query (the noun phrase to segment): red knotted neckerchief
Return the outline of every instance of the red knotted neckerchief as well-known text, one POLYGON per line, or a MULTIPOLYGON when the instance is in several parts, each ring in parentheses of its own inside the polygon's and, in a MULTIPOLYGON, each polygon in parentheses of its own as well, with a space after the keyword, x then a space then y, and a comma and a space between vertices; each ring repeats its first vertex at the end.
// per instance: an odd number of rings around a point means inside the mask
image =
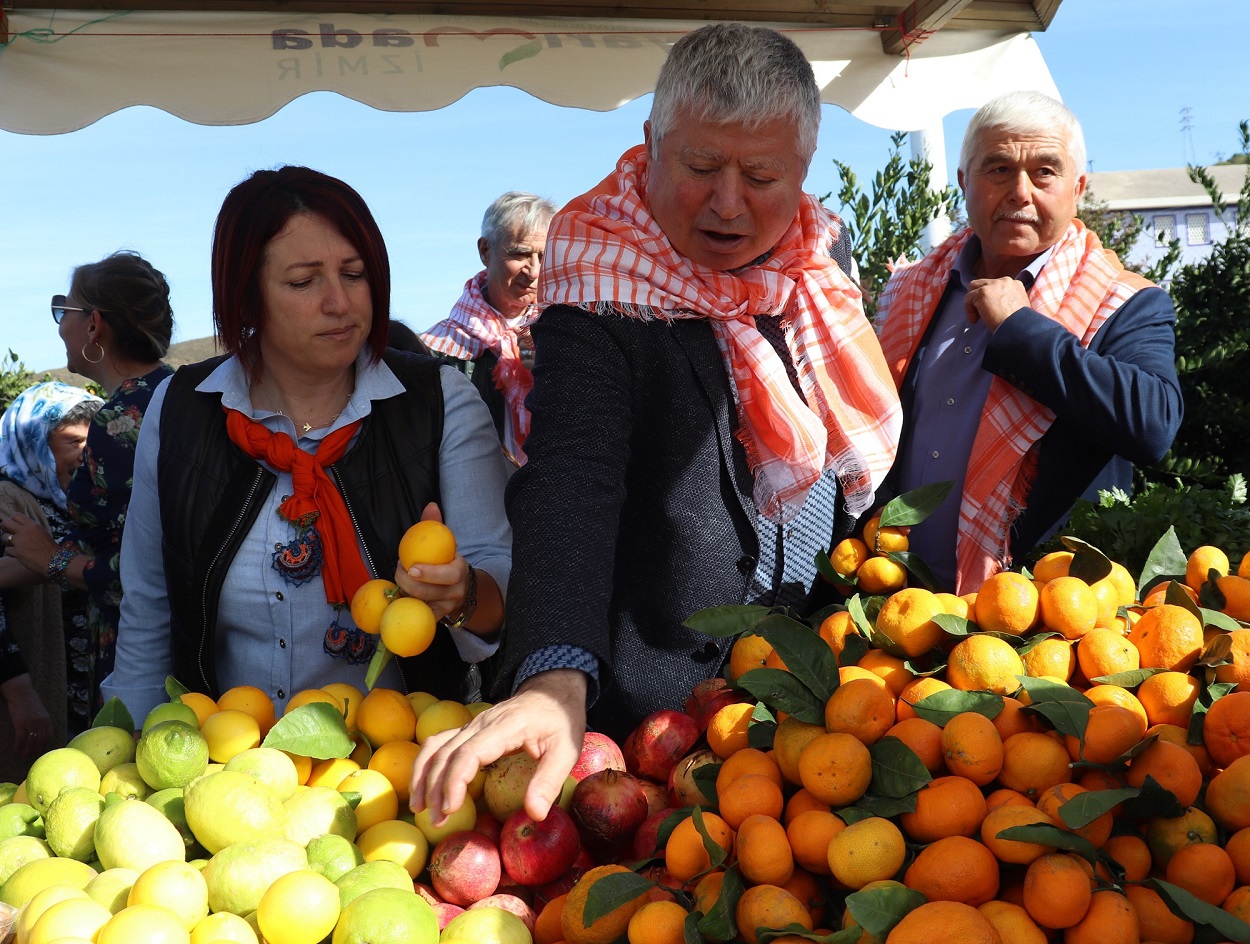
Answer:
POLYGON ((264 460, 277 469, 291 472, 293 493, 282 501, 278 511, 283 518, 302 526, 316 524, 321 540, 324 558, 323 579, 327 602, 334 604, 347 604, 358 588, 370 578, 360 554, 356 533, 342 496, 324 469, 342 456, 360 424, 358 420, 324 436, 314 455, 301 450, 286 433, 275 433, 236 410, 226 409, 227 429, 230 440, 251 458, 264 460))

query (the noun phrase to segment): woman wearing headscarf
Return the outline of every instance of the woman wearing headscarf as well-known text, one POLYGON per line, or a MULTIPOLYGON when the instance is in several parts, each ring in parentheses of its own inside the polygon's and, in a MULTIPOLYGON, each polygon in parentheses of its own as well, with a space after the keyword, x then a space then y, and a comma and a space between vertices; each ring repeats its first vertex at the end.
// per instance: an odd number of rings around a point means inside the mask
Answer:
MULTIPOLYGON (((67 677, 74 677, 73 686, 82 690, 83 674, 77 671, 69 644, 72 639, 86 643, 86 593, 75 589, 67 592, 41 580, 14 559, 0 560, 0 717, 0 745, 12 730, 13 751, 0 750, 0 781, 20 781, 33 757, 66 742, 67 677)), ((0 518, 22 513, 59 540, 72 525, 66 511, 66 486, 80 463, 89 423, 103 401, 84 390, 59 382, 42 382, 18 394, 0 419, 0 518)), ((6 532, 0 535, 0 545, 6 549, 12 536, 6 532)))

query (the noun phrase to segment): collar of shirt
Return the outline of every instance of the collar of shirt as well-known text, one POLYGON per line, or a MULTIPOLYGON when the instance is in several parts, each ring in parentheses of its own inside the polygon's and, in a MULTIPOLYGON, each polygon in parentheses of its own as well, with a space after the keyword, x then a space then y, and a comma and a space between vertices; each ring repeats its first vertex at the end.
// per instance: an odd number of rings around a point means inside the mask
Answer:
MULTIPOLYGON (((356 361, 356 384, 351 397, 341 413, 330 426, 314 429, 299 439, 319 440, 333 431, 369 414, 371 410, 371 401, 387 399, 404 393, 403 385, 383 361, 371 362, 367 350, 362 350, 356 361)), ((251 403, 249 386, 241 364, 237 357, 230 357, 217 367, 196 388, 198 392, 221 393, 223 407, 237 410, 277 431, 281 429, 288 432, 294 429, 293 421, 279 413, 255 409, 251 403)))
MULTIPOLYGON (((966 292, 972 281, 978 277, 974 273, 974 268, 981 255, 981 241, 974 233, 962 249, 953 269, 952 277, 957 278, 962 289, 966 292)), ((1026 291, 1030 290, 1041 270, 1053 254, 1054 247, 1050 246, 1027 265, 1020 269, 1015 278, 1023 283, 1026 291)))

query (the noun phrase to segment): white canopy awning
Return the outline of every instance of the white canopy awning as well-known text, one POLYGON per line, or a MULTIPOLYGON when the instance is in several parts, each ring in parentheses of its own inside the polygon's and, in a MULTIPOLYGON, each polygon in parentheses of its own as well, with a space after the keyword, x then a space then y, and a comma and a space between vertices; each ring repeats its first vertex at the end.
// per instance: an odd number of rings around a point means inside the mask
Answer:
MULTIPOLYGON (((385 14, 311 14, 143 11, 124 12, 20 10, 8 14, 9 44, 0 48, 0 128, 18 133, 53 134, 74 131, 128 105, 152 105, 192 122, 209 125, 243 124, 263 120, 300 95, 327 89, 385 111, 423 111, 445 106, 480 86, 512 85, 554 104, 608 111, 650 91, 671 42, 704 22, 610 19, 461 17, 385 14)), ((1037 46, 1029 34, 954 29, 935 33, 901 57, 883 52, 878 31, 772 24, 790 34, 812 61, 825 100, 878 127, 907 131, 936 126, 951 111, 975 107, 1003 92, 1025 88, 1058 94, 1037 46)))

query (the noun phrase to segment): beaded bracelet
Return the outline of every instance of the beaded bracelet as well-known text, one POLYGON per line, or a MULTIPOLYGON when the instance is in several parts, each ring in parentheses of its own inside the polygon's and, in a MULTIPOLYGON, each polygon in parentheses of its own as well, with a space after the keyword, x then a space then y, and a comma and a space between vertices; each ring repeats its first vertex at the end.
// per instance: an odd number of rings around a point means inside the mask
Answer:
POLYGON ((60 586, 62 590, 69 590, 70 586, 66 575, 66 571, 72 559, 79 554, 76 549, 64 547, 59 549, 51 556, 45 572, 48 579, 60 586))
POLYGON ((458 615, 453 620, 449 616, 445 618, 446 625, 451 628, 462 628, 471 618, 476 608, 477 598, 477 574, 472 565, 468 565, 467 586, 464 603, 458 615))

